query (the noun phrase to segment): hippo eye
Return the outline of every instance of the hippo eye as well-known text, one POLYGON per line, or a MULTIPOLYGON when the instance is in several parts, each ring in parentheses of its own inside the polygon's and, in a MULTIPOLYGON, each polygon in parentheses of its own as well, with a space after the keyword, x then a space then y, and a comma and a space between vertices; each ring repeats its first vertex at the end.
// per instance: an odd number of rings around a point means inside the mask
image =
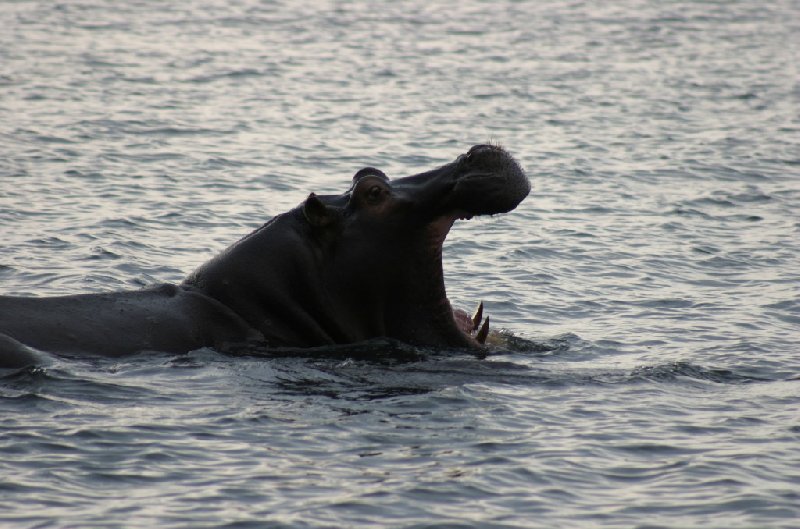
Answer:
POLYGON ((390 186, 380 177, 376 175, 366 175, 361 178, 354 185, 350 195, 355 199, 353 203, 355 207, 364 206, 375 206, 384 202, 391 194, 390 186))
POLYGON ((366 195, 367 201, 371 204, 376 204, 380 202, 382 198, 383 194, 383 187, 376 185, 369 187, 366 195))

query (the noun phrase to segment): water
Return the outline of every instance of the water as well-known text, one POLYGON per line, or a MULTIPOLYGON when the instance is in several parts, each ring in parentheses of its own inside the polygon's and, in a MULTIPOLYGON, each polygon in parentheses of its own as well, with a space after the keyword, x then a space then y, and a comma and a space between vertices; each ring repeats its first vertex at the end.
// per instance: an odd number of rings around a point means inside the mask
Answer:
POLYGON ((444 351, 420 359, 341 353, 326 357, 228 357, 206 349, 181 357, 153 354, 120 360, 52 360, 47 366, 0 373, 0 525, 8 527, 644 527, 790 528, 800 524, 800 221, 800 137, 797 58, 800 13, 795 2, 566 2, 258 2, 124 3, 89 0, 54 4, 19 1, 0 3, 0 291, 7 294, 48 295, 139 287, 162 281, 175 282, 239 237, 315 192, 339 193, 359 167, 371 164, 399 177, 447 162, 474 144, 491 140, 505 145, 529 172, 535 190, 515 213, 457 224, 444 247, 447 288, 453 304, 469 307, 483 299, 492 320, 517 337, 484 360, 444 351))

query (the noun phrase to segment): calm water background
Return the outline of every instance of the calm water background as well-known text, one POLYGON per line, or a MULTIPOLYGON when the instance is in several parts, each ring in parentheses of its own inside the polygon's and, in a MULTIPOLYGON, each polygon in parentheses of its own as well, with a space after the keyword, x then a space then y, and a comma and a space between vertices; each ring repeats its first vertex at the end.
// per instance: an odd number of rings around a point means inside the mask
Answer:
POLYGON ((448 292, 454 304, 468 307, 483 299, 493 320, 523 338, 483 360, 445 351, 418 362, 306 358, 230 358, 206 349, 181 357, 150 355, 116 361, 53 360, 48 366, 0 374, 0 525, 7 527, 650 527, 787 528, 800 526, 800 244, 799 6, 795 1, 663 2, 654 0, 515 2, 107 2, 0 2, 0 293, 43 296, 175 282, 242 235, 302 200, 308 192, 341 193, 358 167, 374 165, 397 177, 446 163, 475 143, 499 141, 517 156, 535 185, 531 196, 511 215, 460 223, 444 247, 448 292))

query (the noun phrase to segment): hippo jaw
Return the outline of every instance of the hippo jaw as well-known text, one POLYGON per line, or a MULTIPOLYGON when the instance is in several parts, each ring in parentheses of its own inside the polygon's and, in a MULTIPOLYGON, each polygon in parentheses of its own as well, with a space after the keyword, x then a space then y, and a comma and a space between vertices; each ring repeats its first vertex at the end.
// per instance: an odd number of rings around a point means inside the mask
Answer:
MULTIPOLYGON (((384 274, 358 297, 363 301, 381 291, 385 302, 370 304, 382 318, 365 337, 386 336, 410 343, 426 346, 477 347, 485 341, 488 330, 488 317, 481 326, 482 306, 473 318, 451 307, 446 291, 442 263, 443 243, 456 220, 512 211, 530 192, 530 184, 523 170, 505 150, 498 146, 478 145, 448 164, 431 171, 390 181, 382 172, 369 168, 356 172, 346 206, 340 211, 342 227, 340 248, 352 243, 361 254, 357 264, 347 263, 361 277, 368 277, 371 270, 383 270, 384 274), (381 256, 365 258, 365 246, 380 249, 381 256), (364 206, 371 193, 383 195, 372 207, 364 206)), ((332 201, 328 207, 336 207, 332 201)))

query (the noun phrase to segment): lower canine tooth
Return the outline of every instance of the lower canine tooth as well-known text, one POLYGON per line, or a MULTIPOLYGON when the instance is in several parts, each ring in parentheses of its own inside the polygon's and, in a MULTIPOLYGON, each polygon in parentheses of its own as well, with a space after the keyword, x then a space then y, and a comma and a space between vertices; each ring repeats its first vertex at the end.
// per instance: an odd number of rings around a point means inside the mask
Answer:
POLYGON ((481 344, 485 344, 485 342, 488 336, 489 330, 489 317, 487 316, 482 325, 475 338, 477 342, 481 344))
POLYGON ((482 300, 477 307, 472 317, 473 328, 473 332, 478 329, 482 319, 483 305, 482 300))

